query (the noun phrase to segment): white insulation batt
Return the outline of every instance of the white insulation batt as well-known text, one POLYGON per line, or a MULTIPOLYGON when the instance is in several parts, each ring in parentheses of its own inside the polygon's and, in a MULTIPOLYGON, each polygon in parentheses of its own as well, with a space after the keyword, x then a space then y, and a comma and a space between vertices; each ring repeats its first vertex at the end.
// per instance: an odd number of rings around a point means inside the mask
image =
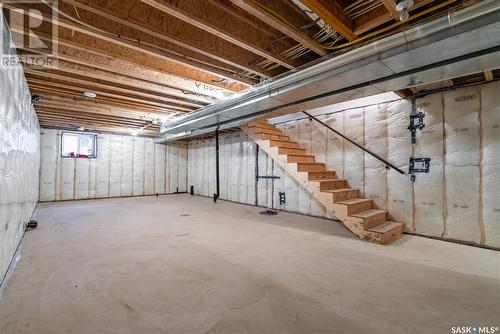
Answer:
MULTIPOLYGON (((244 134, 240 132, 226 134, 221 134, 219 143, 220 147, 220 198, 222 199, 249 204, 255 204, 255 144, 244 134)), ((188 147, 188 187, 193 185, 194 193, 198 195, 212 197, 216 191, 215 174, 215 138, 190 141, 188 147)))
MULTIPOLYGON (((309 111, 334 128, 407 172, 410 157, 431 157, 430 174, 416 174, 416 182, 412 183, 408 176, 386 169, 381 162, 317 123, 305 118, 275 124, 321 162, 337 172, 339 178, 347 179, 351 187, 358 188, 365 197, 373 199, 377 207, 389 210, 391 219, 405 223, 405 232, 463 241, 500 248, 500 93, 500 81, 483 85, 458 89, 417 99, 417 109, 425 113, 425 130, 417 132, 417 143, 413 146, 408 128, 411 103, 405 100, 394 101, 340 111, 334 106, 309 111)), ((318 216, 327 216, 324 208, 315 200, 260 149, 257 163, 260 176, 280 176, 277 180, 265 179, 255 180, 256 146, 244 133, 236 132, 220 136, 220 160, 221 198, 242 203, 253 204, 318 216), (287 203, 279 207, 279 192, 285 192, 287 203)), ((210 196, 215 192, 215 139, 190 140, 188 152, 188 186, 193 185, 196 194, 210 196)))
POLYGON ((40 201, 52 201, 97 198, 162 194, 186 191, 187 153, 187 143, 178 143, 166 145, 154 143, 152 138, 101 134, 97 134, 97 158, 93 159, 83 158, 61 158, 61 130, 42 129, 40 138, 41 144, 40 201))
MULTIPOLYGON (((6 67, 0 63, 0 284, 4 277, 22 237, 25 225, 30 219, 38 201, 39 151, 39 126, 35 111, 32 105, 30 92, 21 67, 6 67)), ((1 37, 4 42, 10 40, 9 30, 5 26, 1 26, 1 37)))

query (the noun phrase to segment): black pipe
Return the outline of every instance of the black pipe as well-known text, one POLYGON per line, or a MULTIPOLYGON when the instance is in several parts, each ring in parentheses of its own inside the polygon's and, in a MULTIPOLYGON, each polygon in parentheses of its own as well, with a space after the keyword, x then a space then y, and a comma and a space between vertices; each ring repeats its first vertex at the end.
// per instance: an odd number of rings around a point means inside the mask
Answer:
POLYGON ((219 169, 219 127, 217 127, 215 131, 215 138, 216 158, 216 192, 213 196, 213 200, 215 204, 220 195, 220 188, 219 169))
POLYGON ((257 143, 255 145, 255 188, 255 206, 258 206, 258 190, 259 172, 259 164, 258 166, 259 160, 259 147, 257 143))

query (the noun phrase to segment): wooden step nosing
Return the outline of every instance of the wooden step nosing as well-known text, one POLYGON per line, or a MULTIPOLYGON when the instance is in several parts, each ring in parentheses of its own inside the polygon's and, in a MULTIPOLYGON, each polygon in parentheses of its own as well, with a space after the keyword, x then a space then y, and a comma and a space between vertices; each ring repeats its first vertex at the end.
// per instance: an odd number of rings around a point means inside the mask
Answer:
POLYGON ((387 233, 396 229, 402 228, 401 227, 405 224, 393 222, 387 221, 374 226, 366 230, 368 231, 383 234, 387 233), (377 230, 377 227, 382 228, 379 226, 387 224, 393 225, 390 228, 382 230, 377 230))
POLYGON ((356 218, 367 219, 374 217, 381 214, 387 215, 387 211, 385 210, 374 209, 370 209, 370 210, 368 210, 353 214, 351 216, 356 218), (363 216, 363 212, 370 211, 374 210, 372 211, 375 211, 368 215, 364 214, 363 216))
MULTIPOLYGON (((335 204, 349 205, 354 204, 358 204, 366 202, 371 202, 374 200, 370 199, 360 198, 355 198, 357 199, 353 199, 342 201, 335 204)), ((368 210, 363 210, 366 211, 368 210)))

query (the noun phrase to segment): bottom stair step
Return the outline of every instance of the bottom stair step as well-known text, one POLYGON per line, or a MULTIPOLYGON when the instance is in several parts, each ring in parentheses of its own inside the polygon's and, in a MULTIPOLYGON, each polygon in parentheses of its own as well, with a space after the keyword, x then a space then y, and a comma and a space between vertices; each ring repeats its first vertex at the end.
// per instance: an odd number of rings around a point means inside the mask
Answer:
POLYGON ((362 223, 365 229, 368 229, 375 226, 386 222, 387 218, 387 211, 378 209, 372 209, 364 211, 352 215, 347 218, 350 221, 356 223, 362 223))
POLYGON ((404 224, 402 223, 388 221, 383 223, 369 229, 367 230, 370 232, 374 232, 382 235, 382 244, 386 244, 389 243, 399 237, 402 233, 404 224))

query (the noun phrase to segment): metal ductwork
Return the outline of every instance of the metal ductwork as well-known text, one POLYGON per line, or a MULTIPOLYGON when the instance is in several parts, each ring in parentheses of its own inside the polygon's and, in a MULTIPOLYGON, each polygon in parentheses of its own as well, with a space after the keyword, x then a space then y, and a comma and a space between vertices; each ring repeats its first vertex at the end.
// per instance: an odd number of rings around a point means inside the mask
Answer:
POLYGON ((278 111, 283 114, 300 111, 358 98, 406 88, 417 85, 439 81, 500 67, 500 2, 496 0, 483 0, 477 4, 399 33, 331 58, 299 71, 291 71, 270 81, 255 86, 243 93, 237 94, 194 112, 188 114, 163 126, 159 142, 163 142, 181 139, 213 131, 218 125, 220 129, 242 125, 255 117, 278 111))

